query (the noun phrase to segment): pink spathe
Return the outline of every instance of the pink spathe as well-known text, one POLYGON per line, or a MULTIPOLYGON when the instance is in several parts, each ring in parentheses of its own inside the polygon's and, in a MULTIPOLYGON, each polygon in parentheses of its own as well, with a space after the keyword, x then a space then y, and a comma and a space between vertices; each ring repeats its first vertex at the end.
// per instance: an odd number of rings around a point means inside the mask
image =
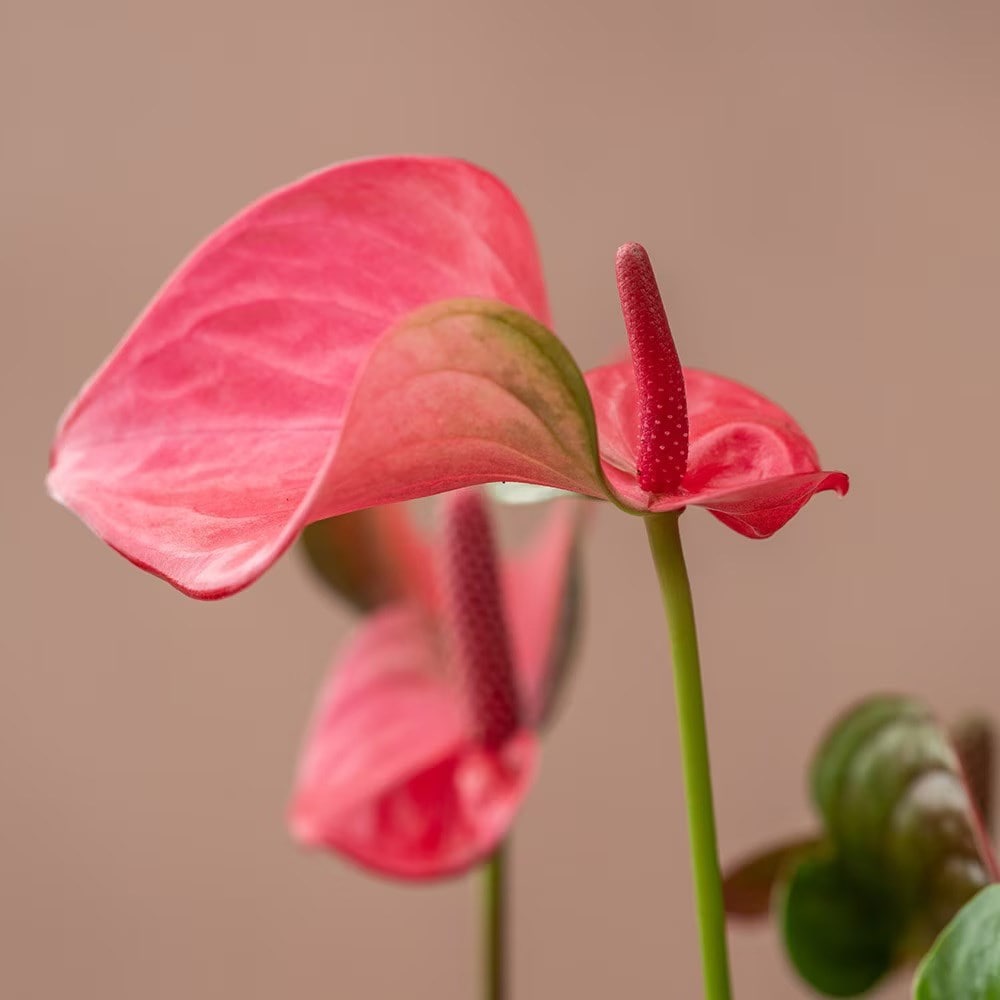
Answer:
POLYGON ((593 398, 600 401, 597 416, 605 474, 623 503, 636 509, 675 510, 690 505, 706 507, 721 521, 747 537, 762 538, 775 534, 815 493, 830 489, 845 494, 849 484, 845 473, 821 471, 814 445, 786 411, 751 389, 729 379, 696 369, 684 368, 689 428, 689 448, 685 475, 679 490, 657 496, 641 488, 636 475, 638 444, 638 391, 632 370, 627 361, 592 370, 586 377, 593 398))
POLYGON ((706 373, 684 372, 690 428, 684 476, 678 485, 636 476, 636 435, 642 406, 629 363, 592 372, 587 381, 551 331, 539 259, 528 221, 514 197, 495 177, 467 163, 446 159, 398 157, 339 164, 270 195, 225 224, 182 265, 66 413, 52 451, 49 491, 127 558, 197 598, 225 597, 257 579, 309 522, 355 510, 491 481, 510 480, 553 486, 608 500, 637 514, 701 504, 744 536, 765 537, 782 525, 818 490, 848 488, 844 474, 821 472, 812 445, 787 414, 750 390, 706 373))
POLYGON ((428 879, 459 873, 485 859, 505 836, 536 772, 539 745, 536 733, 555 696, 565 659, 566 605, 571 599, 572 553, 580 515, 568 501, 553 505, 536 540, 512 560, 497 560, 484 504, 477 490, 447 496, 440 539, 428 552, 436 571, 432 577, 413 578, 404 598, 385 605, 366 619, 332 667, 303 748, 289 814, 292 832, 305 846, 333 850, 376 872, 401 878, 428 879))

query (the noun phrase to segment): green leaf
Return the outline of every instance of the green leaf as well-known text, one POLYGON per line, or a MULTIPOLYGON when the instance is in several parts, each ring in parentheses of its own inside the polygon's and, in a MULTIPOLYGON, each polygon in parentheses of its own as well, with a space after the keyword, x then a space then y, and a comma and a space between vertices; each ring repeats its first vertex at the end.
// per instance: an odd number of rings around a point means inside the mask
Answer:
MULTIPOLYGON (((878 697, 867 700, 841 717, 825 739, 814 759, 812 770, 813 796, 830 833, 842 848, 863 858, 881 842, 887 817, 900 793, 904 790, 913 770, 920 767, 931 753, 946 745, 940 738, 935 739, 935 728, 923 729, 931 719, 927 710, 914 700, 900 697, 878 697), (934 744, 929 752, 924 752, 927 741, 934 744)), ((934 764, 941 754, 934 754, 934 764)))
POLYGON ((804 979, 821 992, 833 996, 855 996, 868 990, 891 969, 920 958, 955 914, 991 880, 992 861, 977 820, 975 805, 987 808, 992 758, 992 732, 984 723, 966 724, 950 735, 925 706, 910 698, 881 696, 867 700, 842 716, 828 733, 814 759, 811 775, 813 796, 822 815, 823 831, 810 850, 795 858, 793 845, 761 853, 729 873, 725 886, 728 913, 756 916, 780 899, 780 920, 789 957, 804 979))
POLYGON ((837 858, 809 858, 796 867, 787 885, 781 909, 781 928, 788 954, 799 975, 819 992, 832 997, 853 997, 866 992, 893 968, 895 944, 898 933, 898 920, 884 896, 866 891, 855 882, 837 858))
POLYGON ((817 837, 804 837, 764 850, 728 868, 724 877, 724 895, 726 911, 728 915, 749 918, 766 915, 771 908, 775 887, 795 863, 819 849, 821 842, 817 837))
POLYGON ((914 981, 914 1000, 1000 1000, 1000 885, 993 885, 984 889, 965 906, 945 929, 918 969, 914 981))
POLYGON ((829 836, 846 866, 856 878, 893 896, 899 905, 914 912, 918 906, 940 923, 924 921, 930 941, 960 906, 989 880, 978 851, 974 814, 957 755, 947 732, 924 706, 912 699, 880 697, 868 700, 840 719, 824 742, 815 759, 812 772, 814 796, 821 809, 829 836))

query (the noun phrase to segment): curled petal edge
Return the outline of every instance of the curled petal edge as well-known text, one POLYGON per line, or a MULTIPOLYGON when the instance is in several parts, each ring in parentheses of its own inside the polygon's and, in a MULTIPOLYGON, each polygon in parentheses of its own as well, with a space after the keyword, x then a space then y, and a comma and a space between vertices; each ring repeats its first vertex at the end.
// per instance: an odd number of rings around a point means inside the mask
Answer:
MULTIPOLYGON (((259 577, 288 547, 307 523, 339 514, 499 480, 545 485, 603 499, 617 500, 601 469, 593 410, 582 375, 566 349, 551 332, 523 312, 485 299, 450 300, 417 310, 384 334, 374 349, 346 407, 344 420, 294 509, 263 511, 264 536, 222 551, 173 554, 165 547, 176 543, 176 525, 144 539, 135 529, 144 523, 130 523, 128 490, 109 495, 101 486, 52 468, 48 482, 51 495, 76 512, 99 536, 135 564, 164 579, 189 596, 213 600, 238 592, 259 577)), ((180 512, 181 522, 203 516, 193 509, 180 512)), ((135 510, 144 513, 142 496, 135 510)))
POLYGON ((832 491, 843 497, 849 491, 849 477, 841 472, 818 471, 814 473, 804 473, 768 480, 741 489, 694 497, 688 502, 708 510, 721 522, 745 537, 753 539, 767 539, 787 523, 812 497, 821 492, 832 491))

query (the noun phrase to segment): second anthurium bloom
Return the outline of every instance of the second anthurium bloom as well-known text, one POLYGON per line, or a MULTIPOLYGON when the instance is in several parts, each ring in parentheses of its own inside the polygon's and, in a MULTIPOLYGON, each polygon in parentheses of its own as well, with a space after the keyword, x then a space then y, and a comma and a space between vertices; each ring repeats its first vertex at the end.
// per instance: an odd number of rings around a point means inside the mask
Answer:
MULTIPOLYGON (((306 845, 334 850, 377 872, 404 878, 432 878, 464 871, 489 856, 506 834, 535 773, 538 730, 549 717, 568 658, 575 620, 574 544, 580 515, 576 503, 554 503, 537 538, 515 557, 498 558, 485 502, 477 489, 467 489, 444 497, 440 529, 433 544, 416 534, 400 507, 384 508, 383 522, 374 529, 393 538, 387 562, 367 559, 367 593, 383 594, 333 665, 303 748, 289 815, 293 834, 306 845)), ((327 542, 335 551, 342 525, 329 521, 327 542)))
POLYGON ((766 538, 821 490, 847 491, 846 475, 821 470, 813 445, 787 413, 752 390, 720 376, 680 367, 647 257, 635 244, 619 253, 618 280, 634 358, 583 375, 553 333, 535 244, 528 221, 512 194, 492 175, 456 159, 397 157, 337 165, 263 198, 210 236, 168 281, 115 352, 80 393, 61 423, 52 453, 49 490, 124 556, 197 598, 225 597, 257 579, 309 523, 374 506, 503 479, 550 486, 601 499, 641 514, 701 505, 742 535, 766 538))

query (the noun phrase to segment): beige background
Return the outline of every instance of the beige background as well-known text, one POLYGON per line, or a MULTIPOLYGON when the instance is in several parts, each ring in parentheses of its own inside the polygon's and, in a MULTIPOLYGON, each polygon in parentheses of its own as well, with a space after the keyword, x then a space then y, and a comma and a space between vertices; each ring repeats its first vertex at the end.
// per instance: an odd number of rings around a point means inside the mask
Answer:
MULTIPOLYGON (((2 102, 3 532, 0 704, 0 996, 14 1000, 272 1000, 285 997, 442 999, 475 996, 473 881, 414 891, 378 882, 332 860, 296 853, 281 820, 299 729, 330 652, 349 624, 290 557, 247 593, 215 605, 196 604, 127 565, 42 494, 45 453, 58 413, 175 263, 206 232, 260 192, 334 160, 382 152, 448 152, 489 165, 517 191, 537 225, 560 333, 586 366, 622 348, 611 263, 617 243, 638 238, 654 253, 685 360, 742 378, 784 403, 812 433, 827 463, 854 475, 849 499, 819 498, 771 543, 747 543, 696 510, 684 522, 704 639, 723 852, 728 857, 811 822, 801 772, 819 727, 852 698, 874 688, 905 688, 933 698, 943 711, 1000 706, 997 660, 997 273, 1000 224, 1000 7, 991 2, 670 2, 666 0, 346 3, 173 0, 170 4, 5 0, 0 10, 0 98, 2 102)), ((603 510, 587 549, 590 618, 579 675, 517 835, 516 998, 696 997, 700 995, 665 640, 639 523, 603 510)), ((734 930, 731 943, 740 998, 803 997, 768 930, 734 930)))

